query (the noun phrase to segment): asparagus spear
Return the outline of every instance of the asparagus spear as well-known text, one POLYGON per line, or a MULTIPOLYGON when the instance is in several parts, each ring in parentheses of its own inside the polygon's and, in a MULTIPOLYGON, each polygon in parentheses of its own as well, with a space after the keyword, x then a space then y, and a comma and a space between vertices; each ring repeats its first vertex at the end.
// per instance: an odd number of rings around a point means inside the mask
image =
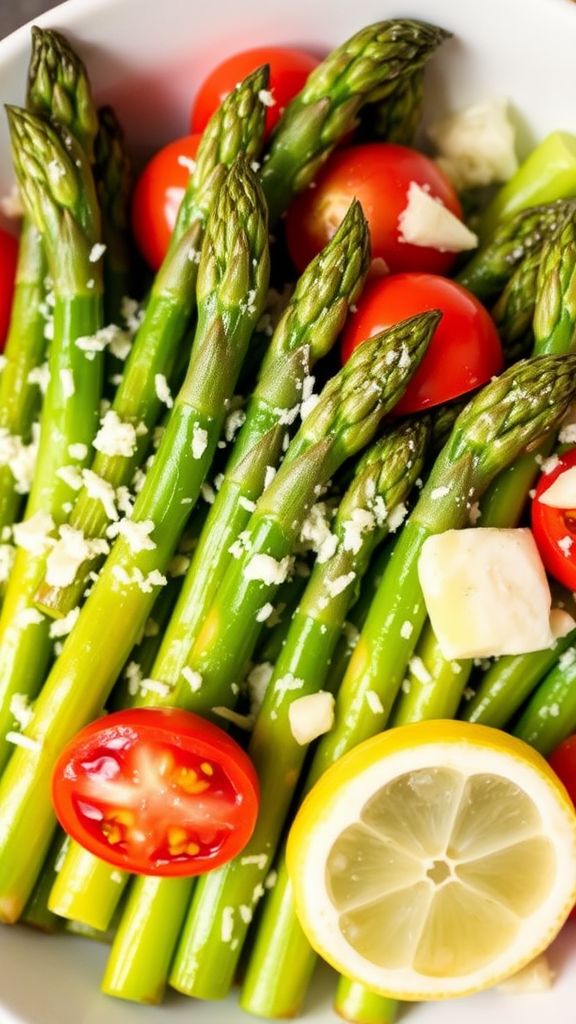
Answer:
POLYGON ((275 222, 295 194, 310 184, 338 142, 356 126, 358 112, 364 104, 389 97, 422 67, 435 50, 450 34, 426 23, 408 19, 392 19, 366 27, 331 53, 310 75, 302 92, 288 105, 277 126, 262 171, 262 183, 268 201, 271 222, 275 222))
MULTIPOLYGON (((362 345, 337 375, 330 380, 289 447, 280 470, 255 507, 236 558, 231 561, 186 662, 176 674, 159 678, 156 664, 153 669, 155 705, 182 706, 209 716, 215 707, 233 704, 263 623, 259 610, 270 604, 279 585, 288 576, 291 553, 299 537, 301 524, 322 487, 337 468, 371 439, 383 415, 394 405, 424 353, 440 314, 433 312, 409 319, 362 345)), ((99 886, 81 886, 71 852, 58 878, 52 909, 56 909, 56 892, 58 888, 58 905, 71 915, 70 891, 74 892, 74 916, 99 920, 105 885, 108 895, 111 883, 105 883, 103 870, 99 886)))
POLYGON ((483 301, 494 299, 502 290, 515 270, 528 255, 541 249, 544 241, 554 235, 566 216, 575 210, 574 200, 558 200, 553 202, 527 208, 505 219, 495 230, 489 241, 464 267, 456 279, 483 301))
MULTIPOLYGON (((332 657, 346 614, 377 545, 388 534, 388 519, 406 499, 422 469, 429 430, 426 420, 404 423, 378 441, 361 460, 352 483, 340 505, 332 532, 324 543, 268 686, 262 707, 254 726, 248 750, 261 780, 259 817, 253 837, 239 858, 201 879, 195 891, 172 967, 170 984, 189 995, 205 999, 223 998, 231 986, 248 925, 273 858, 307 750, 292 737, 289 712, 293 702, 324 689, 332 657), (223 937, 232 907, 234 948, 223 937), (333 555, 326 559, 325 544, 336 545, 333 555)), ((149 966, 140 964, 145 977, 149 966)))
POLYGON ((514 734, 536 748, 545 756, 549 756, 556 747, 576 730, 576 648, 572 645, 563 653, 558 663, 542 681, 534 693, 513 730, 514 734))
POLYGON ((572 631, 567 636, 557 640, 553 647, 526 655, 500 657, 485 673, 476 692, 470 701, 463 704, 460 716, 465 720, 492 726, 496 728, 504 728, 547 673, 552 670, 562 655, 576 640, 576 632, 572 631))
POLYGON ((394 1024, 400 1004, 395 1000, 369 991, 360 983, 343 977, 339 979, 333 1006, 335 1012, 346 1021, 356 1024, 394 1024))
POLYGON ((492 309, 492 316, 497 326, 501 341, 506 365, 510 365, 529 354, 533 346, 532 327, 536 301, 536 289, 542 250, 536 249, 525 257, 512 274, 498 300, 492 309))
POLYGON ((391 96, 375 104, 368 104, 364 110, 363 123, 364 133, 369 140, 374 138, 401 145, 412 146, 421 120, 424 89, 424 72, 420 69, 401 82, 391 96))
MULTIPOLYGON (((106 322, 121 324, 123 298, 132 294, 134 257, 130 240, 130 202, 133 179, 131 163, 125 145, 123 131, 112 108, 107 106, 98 110, 98 131, 95 142, 95 178, 102 216, 102 236, 106 249, 104 255, 104 301, 106 322)), ((110 373, 118 373, 123 369, 122 362, 111 353, 107 353, 110 373)))
MULTIPOLYGON (((576 327, 575 283, 576 279, 576 218, 574 208, 569 206, 562 211, 556 233, 544 244, 540 257, 537 277, 534 319, 534 354, 571 352, 574 348, 576 327)), ((408 680, 409 693, 402 696, 397 716, 398 722, 409 720, 415 706, 424 714, 428 702, 434 709, 438 691, 447 686, 451 687, 452 701, 450 707, 455 706, 467 685, 472 669, 472 660, 453 662, 445 660, 437 646, 432 630, 428 624, 421 638, 418 653, 425 672, 412 673, 408 680)), ((484 500, 480 522, 483 526, 512 527, 519 521, 538 470, 537 455, 549 454, 554 441, 552 433, 536 453, 523 456, 496 479, 484 500)), ((491 691, 499 690, 501 699, 508 701, 510 681, 506 683, 504 694, 500 692, 499 673, 507 674, 507 661, 503 659, 501 671, 496 665, 487 684, 491 691)), ((537 258, 534 252, 524 259, 524 264, 537 258)))
POLYGON ((265 205, 258 183, 243 159, 239 158, 230 170, 208 221, 198 276, 198 324, 187 377, 176 399, 163 439, 135 504, 127 535, 119 537, 36 703, 34 716, 26 731, 27 745, 16 750, 0 782, 0 919, 16 920, 33 884, 50 839, 54 821, 49 800, 50 774, 59 749, 81 726, 99 713, 120 669, 145 622, 185 522, 196 499, 215 448, 225 412, 253 328, 260 314, 268 282, 269 262, 265 205), (90 689, 84 679, 89 665, 90 689))
MULTIPOLYGON (((30 216, 25 212, 23 220, 10 328, 4 352, 6 363, 0 378, 0 437, 5 451, 0 458, 0 529, 13 523, 17 518, 22 495, 30 489, 29 467, 32 462, 31 429, 39 404, 39 382, 42 376, 40 368, 45 355, 48 329, 46 323, 45 284, 47 268, 41 233, 30 216)), ((94 140, 95 121, 86 71, 82 63, 63 38, 52 32, 32 28, 32 50, 27 89, 27 107, 31 112, 46 116, 76 138, 90 157, 94 140)))
MULTIPOLYGON (((268 68, 259 68, 226 98, 207 126, 199 149, 197 163, 181 205, 169 250, 157 275, 119 387, 111 411, 130 432, 131 442, 121 455, 114 446, 97 451, 91 469, 113 489, 129 485, 149 442, 150 434, 165 399, 166 381, 170 374, 196 301, 195 292, 200 248, 206 217, 217 195, 225 170, 237 152, 244 151, 249 159, 258 153, 266 109, 257 97, 268 81, 268 68)), ((98 565, 98 555, 92 555, 80 565, 72 583, 61 588, 44 581, 39 590, 36 603, 46 612, 55 617, 64 616, 80 602, 89 575, 98 565)), ((88 538, 103 538, 114 517, 113 504, 104 505, 89 487, 80 490, 69 524, 88 538)))
POLYGON ((14 693, 34 697, 42 681, 50 654, 49 624, 34 607, 33 599, 38 581, 43 574, 50 533, 67 519, 67 508, 73 492, 60 470, 71 462, 71 447, 77 467, 83 466, 95 430, 101 393, 101 360, 89 360, 78 342, 101 327, 101 275, 97 264, 90 262, 90 254, 99 237, 99 214, 91 170, 86 157, 71 135, 63 142, 55 129, 36 115, 8 107, 14 161, 24 201, 42 236, 54 287, 54 332, 49 361, 50 377, 43 406, 37 467, 27 505, 24 524, 19 527, 22 546, 17 551, 0 618, 0 768, 13 750, 6 738, 14 723, 10 707, 14 693))
MULTIPOLYGON (((573 397, 576 356, 546 356, 516 364, 476 395, 459 416, 447 444, 442 451, 395 546, 337 696, 335 724, 331 732, 320 741, 305 786, 310 788, 325 769, 347 750, 384 727, 426 617, 417 572, 418 559, 426 536, 464 525, 468 516, 467 503, 485 491, 491 480, 527 446, 559 424, 573 397)), ((266 904, 243 988, 242 1007, 252 1013, 274 1016, 290 1016, 298 1012, 315 959, 299 926, 291 902, 288 879, 283 865, 271 896, 266 904)))
MULTIPOLYGON (((154 670, 154 677, 176 686, 185 692, 189 686, 181 676, 196 636, 232 559, 230 548, 248 524, 251 508, 262 492, 266 476, 279 462, 285 430, 281 421, 294 418, 309 383, 313 383, 310 373, 316 361, 329 351, 342 329, 350 304, 355 301, 361 289, 369 262, 367 225, 359 203, 354 202, 332 241, 312 262, 300 279, 293 296, 274 334, 246 413, 246 419, 235 442, 222 484, 209 514, 174 613, 165 635, 154 670)), ((178 692, 173 694, 176 705, 185 697, 178 692)))
POLYGON ((28 78, 27 106, 35 113, 48 118, 72 132, 91 163, 94 156, 94 143, 98 127, 97 117, 85 66, 64 37, 55 31, 34 26, 31 30, 32 48, 28 78))

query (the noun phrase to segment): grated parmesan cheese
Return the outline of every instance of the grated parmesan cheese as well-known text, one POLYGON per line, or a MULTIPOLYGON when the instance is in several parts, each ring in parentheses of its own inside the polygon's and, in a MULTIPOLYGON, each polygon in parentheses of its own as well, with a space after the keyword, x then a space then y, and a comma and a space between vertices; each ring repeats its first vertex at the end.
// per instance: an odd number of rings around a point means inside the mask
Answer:
POLYGON ((6 734, 6 741, 15 745, 29 750, 35 752, 40 750, 41 746, 40 742, 22 734, 14 731, 11 731, 6 734))
POLYGON ((167 407, 169 409, 173 407, 173 398, 166 378, 164 374, 157 373, 154 378, 155 388, 155 392, 159 400, 164 403, 167 407))
POLYGON ((255 554, 250 560, 244 568, 244 576, 247 580, 261 582, 269 586, 282 584, 287 579, 292 563, 292 559, 289 555, 279 561, 267 554, 255 554))
POLYGON ((85 468, 82 472, 82 481, 87 491, 88 495, 101 503, 108 519, 112 521, 117 521, 119 517, 115 502, 115 490, 109 483, 93 471, 85 468))
POLYGON ((9 708, 10 712, 20 729, 26 729, 34 717, 34 713, 33 709, 30 705, 30 700, 28 695, 24 693, 14 693, 11 698, 9 708))
POLYGON ((82 563, 100 554, 108 554, 109 546, 106 540, 99 538, 87 539, 81 531, 64 523, 59 529, 59 538, 48 555, 46 565, 46 581, 49 586, 59 587, 66 587, 72 584, 82 563))
POLYGON ((384 710, 381 700, 378 693, 374 690, 371 689, 367 690, 365 695, 367 703, 371 711, 375 714, 381 714, 384 710))
POLYGON ((199 692, 202 686, 203 680, 202 676, 199 672, 192 669, 188 666, 185 666, 181 671, 181 675, 189 685, 192 692, 195 693, 199 692))
POLYGON ((60 619, 54 620, 50 625, 49 634, 51 638, 60 638, 69 634, 72 630, 78 619, 80 612, 80 607, 75 607, 67 615, 60 619))
POLYGON ((232 939, 234 928, 234 907, 230 906, 223 907, 221 925, 221 938, 224 943, 230 943, 232 939))
POLYGON ((192 455, 193 459, 198 460, 202 458, 208 446, 208 431, 195 423, 193 430, 192 437, 192 455))
POLYGON ((150 536, 156 526, 152 520, 135 521, 131 519, 123 519, 109 527, 107 532, 109 536, 119 535, 124 538, 131 551, 135 554, 147 550, 154 550, 157 546, 150 536))
POLYGON ((134 425, 128 422, 122 421, 116 412, 109 409, 101 420, 100 427, 93 442, 93 448, 108 456, 120 456, 128 458, 135 454, 137 447, 137 434, 134 425))
POLYGON ((13 535, 16 546, 21 548, 36 556, 41 556, 54 544, 54 539, 51 535, 56 526, 51 515, 42 511, 38 511, 31 517, 13 526, 13 535))
POLYGON ((88 446, 83 443, 73 443, 68 446, 68 452, 71 458, 81 461, 87 458, 88 452, 88 446))
POLYGON ((274 606, 269 602, 259 608, 256 614, 256 622, 265 622, 273 614, 274 610, 274 606))

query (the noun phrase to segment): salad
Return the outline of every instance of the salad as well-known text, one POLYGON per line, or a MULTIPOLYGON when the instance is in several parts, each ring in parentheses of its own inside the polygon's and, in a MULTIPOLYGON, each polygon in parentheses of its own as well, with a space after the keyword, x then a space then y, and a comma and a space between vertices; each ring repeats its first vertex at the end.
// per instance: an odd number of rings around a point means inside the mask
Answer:
MULTIPOLYGON (((135 180, 114 110, 95 107, 85 66, 59 33, 33 28, 26 108, 7 108, 17 189, 3 203, 22 216, 19 239, 0 233, 0 331, 6 336, 0 381, 0 920, 55 931, 64 928, 112 943, 102 991, 133 1002, 159 1003, 168 984, 188 996, 219 1000, 229 993, 243 960, 242 1007, 271 1019, 299 1014, 318 953, 342 973, 334 1006, 348 1021, 393 1021, 399 1001, 454 997, 508 980, 544 953, 576 903, 576 684, 575 427, 576 371, 576 151, 574 138, 554 132, 518 168, 505 103, 482 103, 430 127, 433 156, 417 149, 426 63, 448 37, 442 29, 406 18, 367 26, 325 58, 276 46, 237 54, 215 67, 194 98, 189 134, 156 153, 135 180)), ((546 961, 537 959, 530 977, 546 978, 546 961)))

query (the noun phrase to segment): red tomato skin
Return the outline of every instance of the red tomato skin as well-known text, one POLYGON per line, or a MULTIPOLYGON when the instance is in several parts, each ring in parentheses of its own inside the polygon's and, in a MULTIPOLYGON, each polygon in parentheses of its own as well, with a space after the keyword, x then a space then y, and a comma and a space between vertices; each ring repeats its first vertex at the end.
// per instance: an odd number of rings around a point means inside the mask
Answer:
POLYGON ((191 113, 190 132, 202 132, 213 114, 222 101, 240 81, 265 63, 270 66, 270 79, 269 88, 276 103, 266 109, 265 136, 270 134, 288 103, 303 89, 309 75, 320 62, 310 53, 296 49, 271 46, 263 46, 239 52, 225 59, 213 69, 203 81, 195 97, 191 113))
POLYGON ((405 273, 382 277, 373 277, 365 287, 355 312, 349 317, 342 339, 342 358, 344 363, 358 344, 406 318, 427 310, 440 309, 443 314, 427 351, 404 395, 393 411, 397 415, 420 411, 453 399, 484 384, 502 369, 503 359, 499 336, 491 318, 479 301, 466 289, 452 280, 436 275, 421 273, 405 273))
POLYGON ((13 299, 18 253, 18 240, 7 231, 0 229, 0 351, 3 351, 8 332, 13 299))
POLYGON ((168 144, 156 153, 144 167, 135 185, 131 210, 132 230, 139 249, 146 262, 155 270, 159 268, 166 253, 178 211, 190 174, 189 167, 178 159, 195 160, 201 136, 197 134, 183 137, 168 144))
POLYGON ((359 199, 369 224, 373 258, 383 258, 392 274, 403 271, 424 271, 440 274, 447 274, 455 262, 456 254, 400 241, 398 218, 407 205, 407 193, 411 182, 428 187, 432 196, 440 199, 451 212, 461 219, 462 211, 456 191, 441 170, 426 156, 408 147, 389 143, 369 143, 340 149, 333 153, 320 173, 313 187, 302 192, 289 207, 286 220, 286 239, 291 258, 299 270, 303 271, 312 258, 324 247, 336 231, 353 199, 359 199))
POLYGON ((576 590, 576 510, 564 510, 545 505, 538 499, 564 470, 576 467, 576 448, 561 455, 558 464, 551 472, 542 474, 536 488, 536 492, 531 507, 531 516, 532 528, 541 558, 548 572, 556 579, 571 590, 576 590), (574 546, 565 554, 557 543, 567 536, 573 536, 574 546))
POLYGON ((116 712, 93 721, 72 738, 60 754, 52 776, 52 800, 58 820, 66 832, 92 853, 114 866, 138 874, 155 875, 161 877, 183 877, 201 874, 220 866, 240 853, 250 839, 256 823, 259 803, 259 782, 255 768, 248 756, 231 737, 216 725, 194 713, 174 708, 134 708, 116 712), (98 746, 132 732, 140 737, 141 742, 163 743, 186 752, 192 751, 201 759, 216 761, 228 777, 237 793, 241 814, 241 827, 230 833, 225 845, 225 856, 213 860, 199 857, 192 861, 174 861, 161 867, 137 862, 102 840, 96 842, 79 821, 73 800, 76 765, 98 746))

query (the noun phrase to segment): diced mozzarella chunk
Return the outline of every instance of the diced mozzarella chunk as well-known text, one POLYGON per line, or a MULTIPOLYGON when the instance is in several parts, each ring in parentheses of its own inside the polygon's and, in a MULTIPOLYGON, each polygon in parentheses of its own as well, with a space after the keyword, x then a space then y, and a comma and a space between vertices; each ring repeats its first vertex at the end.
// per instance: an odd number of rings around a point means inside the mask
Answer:
POLYGON ((551 595, 545 571, 531 531, 527 529, 474 528, 448 531, 429 538, 424 543, 418 566, 420 582, 431 624, 444 658, 451 659, 523 654, 549 647, 554 641, 550 626, 551 595))
POLYGON ((556 508, 567 509, 576 509, 576 467, 572 467, 560 473, 550 486, 538 497, 538 501, 545 505, 556 508))
POLYGON ((307 744, 331 730, 334 720, 334 697, 331 693, 324 691, 319 692, 298 698, 290 704, 288 713, 290 728, 293 737, 299 745, 307 744))
POLYGON ((428 133, 440 153, 439 163, 458 188, 467 188, 487 185, 508 180, 515 172, 518 166, 515 150, 514 128, 508 117, 508 103, 502 99, 491 99, 462 110, 430 126, 428 133))
POLYGON ((433 197, 413 180, 409 186, 407 196, 407 205, 398 218, 399 236, 400 241, 419 246, 436 248, 441 251, 458 252, 473 249, 478 245, 478 237, 457 217, 442 204, 440 200, 433 197))

